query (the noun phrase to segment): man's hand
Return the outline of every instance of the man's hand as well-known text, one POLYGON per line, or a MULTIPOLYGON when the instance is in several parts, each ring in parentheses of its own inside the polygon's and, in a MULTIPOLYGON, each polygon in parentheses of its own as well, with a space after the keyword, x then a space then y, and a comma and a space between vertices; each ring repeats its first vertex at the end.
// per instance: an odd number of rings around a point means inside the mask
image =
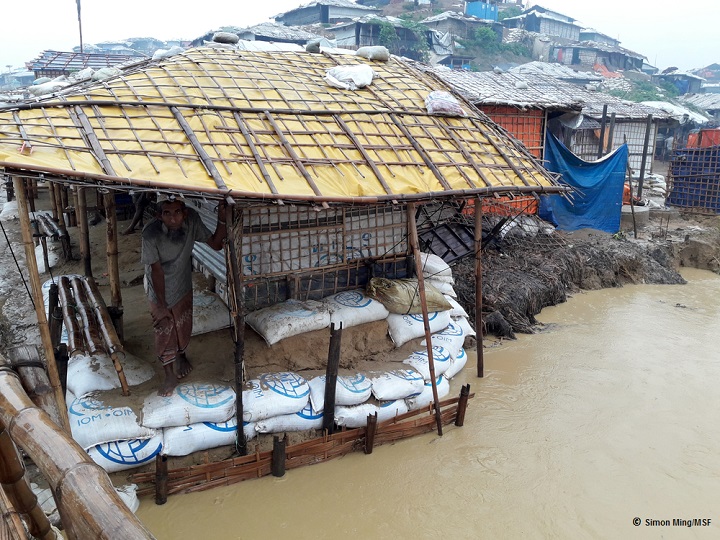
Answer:
POLYGON ((159 320, 163 320, 167 318, 173 319, 173 316, 171 312, 167 307, 162 307, 158 309, 157 318, 159 320))
POLYGON ((222 224, 225 224, 226 220, 226 211, 227 205, 225 201, 221 200, 216 208, 216 210, 218 214, 218 222, 222 224))

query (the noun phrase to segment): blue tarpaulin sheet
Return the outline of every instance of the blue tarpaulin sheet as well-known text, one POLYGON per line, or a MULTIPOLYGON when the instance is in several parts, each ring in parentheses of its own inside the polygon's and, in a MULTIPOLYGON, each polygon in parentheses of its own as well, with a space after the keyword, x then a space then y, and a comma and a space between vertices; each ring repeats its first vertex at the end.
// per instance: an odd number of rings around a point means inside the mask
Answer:
POLYGON ((546 145, 546 169, 562 174, 560 183, 573 187, 575 191, 570 196, 570 200, 559 195, 549 195, 541 197, 539 216, 562 230, 572 231, 587 228, 591 228, 613 233, 619 232, 620 226, 623 189, 628 156, 628 146, 624 144, 600 160, 591 162, 585 161, 576 156, 548 131, 546 145))

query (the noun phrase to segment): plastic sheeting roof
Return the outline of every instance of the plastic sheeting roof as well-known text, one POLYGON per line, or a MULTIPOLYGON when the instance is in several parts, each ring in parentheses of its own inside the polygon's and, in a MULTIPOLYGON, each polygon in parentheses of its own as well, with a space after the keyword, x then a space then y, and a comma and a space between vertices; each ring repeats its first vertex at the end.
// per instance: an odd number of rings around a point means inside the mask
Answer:
POLYGON ((481 194, 564 190, 524 149, 467 103, 468 118, 428 115, 423 102, 431 90, 448 90, 441 82, 392 57, 388 63, 370 62, 360 57, 300 52, 249 52, 227 47, 201 47, 159 60, 150 60, 130 67, 122 76, 100 82, 70 87, 60 94, 0 111, 0 167, 69 180, 128 187, 141 186, 258 200, 279 199, 312 202, 372 202, 481 194), (322 80, 327 70, 336 66, 369 63, 377 76, 369 87, 354 91, 332 88, 322 80))

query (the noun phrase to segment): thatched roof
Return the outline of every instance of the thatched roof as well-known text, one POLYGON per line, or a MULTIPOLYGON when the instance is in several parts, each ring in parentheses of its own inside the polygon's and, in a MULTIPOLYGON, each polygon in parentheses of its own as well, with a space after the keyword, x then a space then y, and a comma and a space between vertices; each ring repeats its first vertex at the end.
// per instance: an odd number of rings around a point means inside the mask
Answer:
POLYGON ((392 57, 388 63, 368 61, 360 57, 300 52, 248 52, 226 47, 202 47, 160 60, 151 60, 132 66, 119 77, 66 88, 62 94, 0 110, 0 166, 10 171, 120 187, 140 186, 214 195, 227 194, 247 201, 275 199, 310 202, 372 202, 514 192, 559 191, 552 175, 541 168, 525 150, 466 102, 467 119, 428 115, 423 100, 433 90, 447 90, 443 83, 392 57), (327 70, 338 65, 370 64, 377 76, 369 87, 353 91, 330 87, 323 79, 327 70))

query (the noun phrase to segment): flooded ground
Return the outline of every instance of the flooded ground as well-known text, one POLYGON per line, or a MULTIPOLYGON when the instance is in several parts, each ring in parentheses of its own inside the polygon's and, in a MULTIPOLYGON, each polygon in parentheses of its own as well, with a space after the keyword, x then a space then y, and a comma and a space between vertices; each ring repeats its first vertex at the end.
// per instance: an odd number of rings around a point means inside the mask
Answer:
POLYGON ((711 538, 720 536, 720 429, 716 416, 720 406, 720 356, 717 351, 720 343, 720 275, 689 269, 683 273, 688 285, 629 286, 577 294, 565 304, 544 309, 538 319, 547 325, 546 330, 485 351, 486 377, 478 380, 471 362, 452 384, 454 393, 464 377, 476 395, 469 405, 464 428, 449 427, 441 439, 433 434, 374 449, 373 455, 352 454, 330 462, 290 471, 281 479, 269 477, 191 495, 171 496, 165 506, 156 506, 152 499, 143 500, 138 514, 158 539, 195 538, 251 539, 260 538, 326 539, 344 538, 711 538), (709 526, 672 526, 673 519, 688 520, 711 519, 709 526))

